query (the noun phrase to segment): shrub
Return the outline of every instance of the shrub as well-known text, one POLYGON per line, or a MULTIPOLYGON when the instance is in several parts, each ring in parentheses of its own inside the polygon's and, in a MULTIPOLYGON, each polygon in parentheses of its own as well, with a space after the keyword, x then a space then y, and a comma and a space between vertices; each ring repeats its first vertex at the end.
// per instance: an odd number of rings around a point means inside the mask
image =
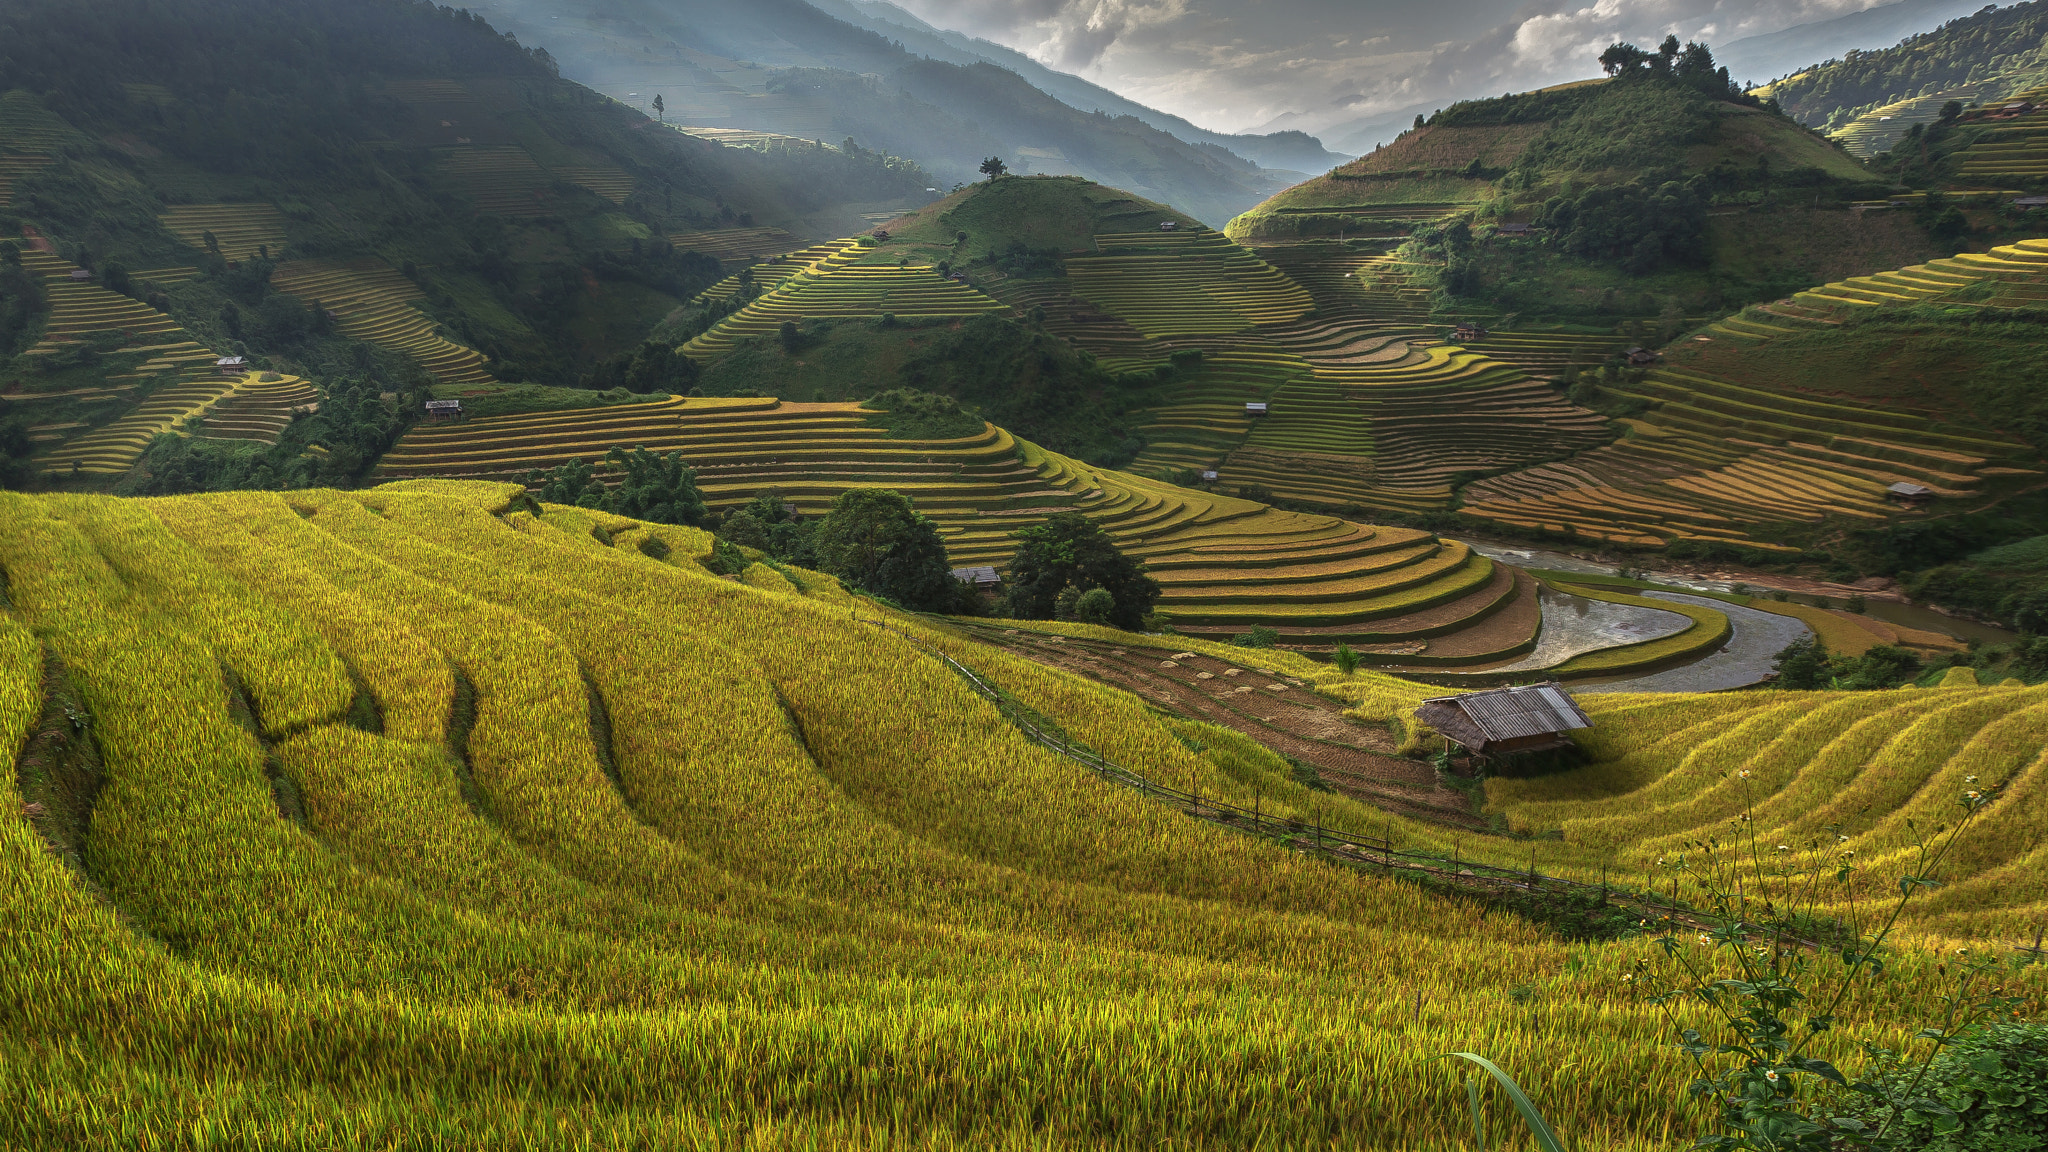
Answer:
POLYGON ((1116 607, 1114 596, 1107 589, 1098 587, 1080 594, 1075 603, 1075 617, 1082 623, 1105 626, 1111 625, 1116 607))
POLYGON ((1279 639, 1279 634, 1275 628, 1263 626, 1253 628, 1245 633, 1235 637, 1232 642, 1239 647, 1258 649, 1268 649, 1274 647, 1279 639))
POLYGON ((1360 658, 1357 652, 1341 641, 1334 650, 1333 661, 1338 669, 1346 675, 1350 675, 1356 671, 1360 663, 1360 658))

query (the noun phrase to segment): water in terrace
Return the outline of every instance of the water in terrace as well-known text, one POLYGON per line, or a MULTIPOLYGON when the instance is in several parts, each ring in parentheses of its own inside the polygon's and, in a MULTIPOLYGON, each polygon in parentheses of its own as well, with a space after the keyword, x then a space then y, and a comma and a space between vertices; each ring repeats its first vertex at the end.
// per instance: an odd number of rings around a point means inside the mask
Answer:
POLYGON ((1682 632, 1692 624, 1690 619, 1682 614, 1586 598, 1545 587, 1539 590, 1541 623, 1536 647, 1529 655, 1513 664, 1485 669, 1489 674, 1539 670, 1552 666, 1577 655, 1601 649, 1662 638, 1682 632))
POLYGON ((1811 633, 1806 625, 1796 619, 1707 598, 1671 592, 1645 591, 1643 597, 1714 608, 1728 615, 1733 634, 1718 650, 1684 665, 1649 674, 1603 680, 1575 680, 1573 686, 1589 692, 1706 692, 1745 687, 1760 681, 1772 672, 1776 654, 1794 641, 1811 633))
MULTIPOLYGON (((1965 640, 1975 639, 1988 644, 2011 644, 2018 639, 2017 634, 1997 626, 1959 618, 1921 606, 1873 598, 1866 603, 1865 613, 1873 619, 1914 629, 1941 633, 1965 640)), ((1492 559, 1520 567, 1592 574, 1619 575, 1617 567, 1557 552, 1505 544, 1464 540, 1477 552, 1492 559)), ((1734 582, 1666 572, 1653 572, 1644 577, 1658 584, 1709 592, 1733 592, 1734 582)))

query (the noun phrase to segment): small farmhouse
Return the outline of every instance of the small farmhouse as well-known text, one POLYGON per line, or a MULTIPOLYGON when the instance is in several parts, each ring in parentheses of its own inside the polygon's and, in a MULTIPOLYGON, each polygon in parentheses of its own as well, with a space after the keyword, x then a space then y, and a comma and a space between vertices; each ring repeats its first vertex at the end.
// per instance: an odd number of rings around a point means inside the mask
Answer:
POLYGON ((1902 481, 1890 485, 1886 491, 1887 498, 1904 504, 1913 505, 1924 503, 1932 499, 1935 494, 1932 489, 1922 485, 1902 481))
POLYGON ((1417 709, 1416 718, 1475 755, 1490 757, 1547 751, 1570 746, 1569 731, 1592 728, 1592 722, 1562 687, 1554 683, 1514 687, 1425 700, 1417 709))
POLYGON ((248 371, 247 363, 244 357, 238 356, 219 357, 215 363, 215 369, 221 376, 242 376, 248 371))
POLYGON ((1474 324, 1460 324, 1455 327, 1453 334, 1453 339, 1458 342, 1468 342, 1486 339, 1489 333, 1484 327, 1474 324))
POLYGON ((425 404, 426 415, 430 421, 446 421, 460 419, 462 413, 460 400, 452 399, 427 400, 425 404))
POLYGON ((1658 354, 1646 348, 1639 346, 1628 348, 1626 355, 1626 360, 1629 365, 1639 367, 1655 364, 1659 359, 1658 354))
POLYGON ((1268 414, 1268 404, 1264 402, 1248 402, 1244 405, 1247 416, 1260 417, 1268 414))

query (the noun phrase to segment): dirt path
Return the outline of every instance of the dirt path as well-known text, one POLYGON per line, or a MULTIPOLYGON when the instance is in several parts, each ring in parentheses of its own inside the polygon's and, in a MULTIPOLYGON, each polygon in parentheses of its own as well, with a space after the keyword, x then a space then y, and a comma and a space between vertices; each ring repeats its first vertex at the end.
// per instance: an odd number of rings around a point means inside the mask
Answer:
POLYGON ((1469 828, 1483 828, 1486 822, 1473 812, 1466 794, 1441 785, 1431 764, 1396 756, 1397 741, 1385 727, 1344 717, 1345 704, 1317 694, 1306 682, 1208 656, 1155 648, 1125 648, 1104 642, 969 625, 976 638, 1020 656, 1127 690, 1170 713, 1236 730, 1276 752, 1313 766, 1332 790, 1399 814, 1469 828))

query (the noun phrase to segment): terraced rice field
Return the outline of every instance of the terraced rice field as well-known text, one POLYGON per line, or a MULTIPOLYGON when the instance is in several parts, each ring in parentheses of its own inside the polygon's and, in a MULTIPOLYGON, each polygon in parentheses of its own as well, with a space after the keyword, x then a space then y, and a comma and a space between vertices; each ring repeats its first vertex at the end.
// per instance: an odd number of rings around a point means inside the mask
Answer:
POLYGON ((713 506, 735 506, 770 488, 807 513, 819 513, 843 490, 873 485, 902 491, 939 524, 954 565, 1006 564, 1015 546, 1010 534, 1056 511, 1075 509, 1098 519, 1128 553, 1145 557, 1166 589, 1161 607, 1190 632, 1228 634, 1265 623, 1306 647, 1328 647, 1343 639, 1376 644, 1416 632, 1447 633, 1497 610, 1520 589, 1487 559, 1418 531, 1364 526, 1333 517, 1279 511, 1249 501, 1199 493, 1124 473, 1095 469, 1025 443, 990 425, 980 436, 941 442, 891 440, 854 405, 673 399, 658 403, 471 421, 455 427, 414 429, 380 463, 379 477, 513 478, 572 459, 597 460, 613 446, 684 452, 713 506))
POLYGON ((960 282, 943 278, 930 266, 857 263, 868 251, 849 239, 815 247, 789 258, 796 268, 769 291, 683 346, 682 351, 696 360, 713 359, 731 350, 738 341, 752 337, 772 337, 784 322, 799 322, 814 318, 901 316, 906 317, 962 317, 1005 310, 1004 304, 960 282))
MULTIPOLYGON (((50 156, 38 154, 18 154, 0 153, 0 206, 5 206, 11 202, 14 185, 24 177, 50 164, 50 156)), ((0 139, 0 147, 6 147, 8 142, 0 139)))
POLYGON ((1101 234, 1094 238, 1099 255, 1068 256, 1065 267, 1074 295, 1129 323, 1147 337, 1224 334, 1296 320, 1315 306, 1309 294, 1284 274, 1215 231, 1101 234))
MULTIPOLYGON (((102 760, 84 804, 27 770, 0 783, 0 915, 13 925, 0 983, 29 1072, 3 1088, 23 1144, 100 1147, 110 1106, 131 1128, 222 1144, 253 1130, 305 1147, 432 1143, 457 1130, 548 1151, 606 1144, 962 1149, 1216 1147, 1458 1148, 1469 1131, 1458 1079, 1417 1056, 1469 1047, 1499 1060, 1579 1146, 1659 1152, 1690 1143, 1698 1125, 1669 1022, 1621 979, 1661 955, 1650 941, 1568 942, 1528 922, 1381 877, 1369 857, 1293 852, 1325 829, 1458 860, 1661 887, 1654 845, 1753 813, 1794 845, 1839 817, 1867 865, 1858 892, 1892 882, 1905 821, 1940 823, 1964 786, 2006 781, 1938 890, 1915 903, 1884 982, 1849 994, 1815 1052, 1860 1075, 1864 1043, 1894 1046, 1940 1012, 1939 953, 1959 943, 2005 948, 2042 913, 2042 689, 1586 698, 1594 765, 1576 774, 1488 784, 1489 807, 1563 839, 1508 840, 1449 817, 1430 768, 1387 743, 1428 747, 1412 713, 1429 689, 1381 675, 1344 676, 1294 655, 1049 625, 992 644, 846 596, 826 577, 773 589, 715 579, 698 566, 705 535, 551 507, 538 517, 509 507, 517 486, 423 483, 358 492, 245 493, 142 501, 0 493, 0 567, 9 574, 10 617, 0 621, 0 737, 16 755, 70 745, 67 703, 89 714, 102 760), (1303 835, 1249 837, 1109 782, 1030 740, 935 653, 954 659, 1104 758, 1209 801, 1257 809, 1303 835), (1179 718, 1038 662, 1068 631, 1088 662, 1155 674, 1204 719, 1179 718), (1337 792, 1313 791, 1248 732, 1265 730, 1330 763, 1337 792), (433 1094, 365 1079, 366 1053, 392 1075, 437 1077, 433 1094), (671 546, 665 563, 634 546, 652 536, 671 546)), ((2011 984, 2037 1013, 2044 989, 2038 966, 2011 984)))
POLYGON ((1227 454, 1240 447, 1262 419, 1247 415, 1246 404, 1269 402, 1288 381, 1308 373, 1308 364, 1296 357, 1256 351, 1232 351, 1206 356, 1198 372, 1174 385, 1168 405, 1152 413, 1141 429, 1149 443, 1132 465, 1134 471, 1170 473, 1190 468, 1199 471, 1216 469, 1227 454))
POLYGON ((273 259, 283 258, 287 242, 286 219, 274 206, 266 203, 175 205, 158 218, 165 229, 193 248, 206 251, 205 237, 209 232, 217 239, 221 256, 232 262, 254 258, 267 250, 273 259))
POLYGON ((72 476, 117 476, 132 467, 153 438, 165 433, 186 431, 186 420, 206 413, 213 405, 256 381, 254 373, 246 377, 195 379, 156 391, 117 421, 82 434, 33 459, 38 473, 59 480, 72 476))
POLYGON ((117 332, 125 334, 130 344, 141 342, 164 343, 184 332, 172 318, 135 299, 106 290, 86 278, 75 276, 82 270, 52 254, 33 248, 21 254, 24 268, 41 276, 50 302, 50 311, 42 339, 27 351, 28 355, 47 355, 88 336, 117 332))
POLYGON ((1865 899, 1880 897, 1911 856, 1910 820, 1928 828, 1954 821, 1962 791, 2005 791, 1957 844, 1955 882, 1943 886, 1909 913, 1916 930, 1955 935, 2022 936, 2048 917, 2048 857, 2038 835, 2048 795, 2048 687, 1963 687, 1860 693, 1760 694, 1749 699, 1675 696, 1631 704, 1623 697, 1583 697, 1596 728, 1581 740, 1595 754, 1592 766, 1541 779, 1488 781, 1486 806, 1518 833, 1561 835, 1566 846, 1614 852, 1622 867, 1644 868, 1691 841, 1713 836, 1746 813, 1760 843, 1801 846, 1838 825, 1842 842, 1827 834, 1830 853, 1852 851, 1859 870, 1854 893, 1865 899))
POLYGON ((740 260, 781 255, 802 248, 802 240, 778 227, 753 227, 674 232, 667 238, 679 250, 694 251, 722 260, 740 260))
POLYGON ((246 381, 204 411, 197 435, 213 439, 239 439, 274 444, 296 415, 316 411, 319 405, 319 392, 310 382, 294 377, 284 376, 272 381, 263 380, 262 375, 246 381))
POLYGON ((585 189, 616 204, 623 204, 636 188, 636 183, 630 174, 612 165, 566 166, 553 169, 553 174, 556 179, 585 189))
POLYGON ((493 383, 484 356, 437 333, 434 321, 414 305, 424 297, 416 285, 381 260, 371 257, 349 260, 305 260, 280 265, 273 274, 272 283, 279 290, 338 314, 340 330, 347 336, 410 354, 427 370, 445 383, 493 383))
MULTIPOLYGON (((1465 491, 1464 513, 1484 520, 1629 544, 1657 546, 1683 539, 1735 542, 1768 551, 1789 550, 1750 537, 1756 525, 1835 521, 1851 526, 1880 522, 1890 515, 1882 491, 1899 480, 1924 485, 1943 497, 1970 497, 1992 476, 2021 474, 2032 461, 2018 441, 1939 430, 1936 415, 1746 387, 1694 372, 1658 366, 1640 383, 1613 390, 1651 405, 1624 440, 1571 458, 1475 483, 1465 491)), ((1708 327, 1707 337, 1765 349, 1773 339, 1833 323, 1838 312, 1945 299, 1960 288, 1989 280, 1995 290, 1991 303, 2012 306, 2048 298, 2048 241, 2031 240, 1993 250, 1825 285, 1708 327)))
POLYGON ((438 151, 440 173, 476 203, 478 211, 493 215, 523 218, 542 216, 549 210, 544 195, 555 178, 524 149, 514 146, 480 146, 445 149, 438 151))
MULTIPOLYGON (((2007 186, 2016 181, 2037 180, 2048 176, 2048 109, 2037 107, 2035 111, 1998 124, 1986 138, 1970 146, 1963 154, 1958 173, 1963 179, 1985 181, 1997 186, 2007 186)), ((2012 97, 2039 105, 2048 104, 2048 87, 2036 87, 2012 97)))
POLYGON ((1852 155, 1865 160, 1888 150, 1915 125, 1931 124, 1938 121, 1941 107, 1949 101, 1958 100, 1966 104, 1980 102, 1993 92, 2008 90, 2009 86, 1996 79, 1963 85, 1936 93, 1914 97, 1875 108, 1857 117, 1828 135, 1852 155))
POLYGON ((64 120, 46 109, 39 98, 26 90, 15 89, 0 93, 0 148, 13 153, 47 156, 62 145, 78 142, 82 136, 64 120))

